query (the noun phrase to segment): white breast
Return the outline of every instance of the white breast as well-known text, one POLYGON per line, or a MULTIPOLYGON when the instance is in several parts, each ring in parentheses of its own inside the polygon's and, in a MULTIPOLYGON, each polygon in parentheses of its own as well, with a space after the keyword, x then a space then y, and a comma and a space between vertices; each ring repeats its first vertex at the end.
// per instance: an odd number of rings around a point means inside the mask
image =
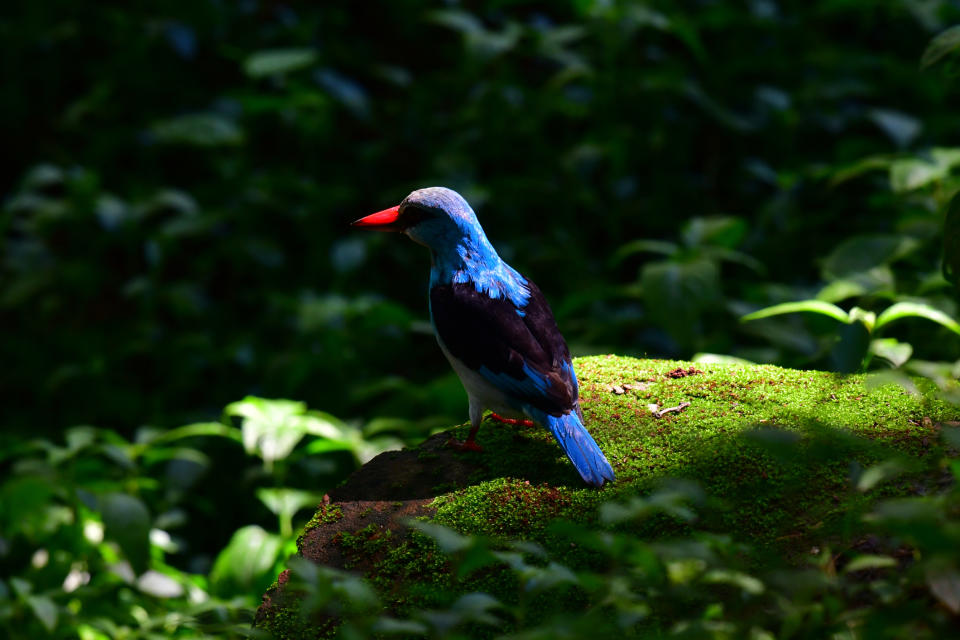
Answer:
POLYGON ((472 413, 476 410, 480 412, 484 410, 491 410, 505 417, 524 418, 525 414, 512 403, 509 397, 488 381, 482 375, 471 369, 464 363, 449 352, 441 339, 437 336, 438 343, 445 356, 460 379, 468 395, 472 413))

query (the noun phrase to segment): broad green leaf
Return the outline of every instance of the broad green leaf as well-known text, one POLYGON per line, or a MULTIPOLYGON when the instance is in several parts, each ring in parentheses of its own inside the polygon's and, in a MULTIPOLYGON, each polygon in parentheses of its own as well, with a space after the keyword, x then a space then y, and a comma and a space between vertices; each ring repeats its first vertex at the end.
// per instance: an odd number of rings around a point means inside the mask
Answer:
POLYGON ((501 626, 504 622, 490 611, 503 608, 503 604, 494 597, 486 593, 475 592, 466 594, 457 599, 450 607, 450 611, 456 615, 459 623, 476 623, 495 626, 501 626))
POLYGON ((104 535, 118 544, 135 572, 141 575, 147 568, 149 557, 149 535, 151 524, 150 514, 143 502, 136 497, 121 493, 112 493, 101 497, 99 501, 102 520, 105 528, 104 535))
POLYGON ((242 442, 242 435, 240 429, 216 422, 204 422, 191 424, 179 427, 160 433, 150 440, 151 445, 168 442, 180 439, 193 437, 212 436, 228 438, 237 442, 242 442))
POLYGON ((31 595, 26 600, 31 610, 47 631, 52 633, 57 625, 59 611, 57 606, 51 598, 39 595, 35 596, 31 595))
POLYGON ((960 334, 960 325, 948 315, 940 310, 924 304, 913 302, 899 302, 885 309, 877 318, 875 326, 877 330, 886 325, 899 320, 912 317, 923 318, 944 326, 955 333, 960 334))
POLYGON ((701 254, 705 257, 715 260, 739 264, 748 268, 759 274, 766 274, 766 268, 764 264, 746 253, 722 247, 711 246, 707 246, 700 249, 701 254))
POLYGON ((950 171, 960 165, 960 148, 952 147, 936 147, 931 149, 929 154, 935 164, 950 171))
POLYGON ((713 245, 729 249, 734 249, 743 241, 748 229, 747 223, 743 218, 714 216, 716 217, 697 217, 692 219, 684 225, 681 234, 684 243, 690 247, 696 247, 704 245, 713 245))
POLYGON ((890 187, 896 193, 902 193, 920 188, 945 178, 948 172, 946 168, 919 158, 905 158, 891 163, 889 173, 890 187))
POLYGON ((32 539, 42 530, 46 528, 47 511, 56 496, 56 491, 51 481, 39 476, 24 476, 17 478, 11 478, 0 487, 0 529, 6 535, 23 534, 32 539))
POLYGON ((830 186, 835 186, 860 176, 868 172, 878 170, 888 170, 894 159, 891 155, 876 155, 866 157, 859 160, 852 164, 835 171, 830 181, 830 186))
POLYGON ((923 54, 920 63, 921 69, 925 69, 935 64, 950 53, 960 49, 960 25, 954 25, 937 35, 931 40, 923 54))
POLYGON ((876 321, 876 313, 862 309, 859 307, 853 306, 848 313, 850 323, 859 322, 865 326, 868 332, 872 332, 876 321))
POLYGON ((317 506, 323 499, 322 495, 314 492, 287 488, 262 488, 257 490, 256 495, 267 508, 278 517, 281 524, 281 535, 288 536, 292 533, 292 520, 297 511, 303 508, 317 506))
POLYGON ((692 342, 698 330, 698 322, 701 312, 714 304, 722 295, 718 268, 715 262, 704 258, 699 258, 688 261, 663 261, 645 264, 641 270, 640 277, 641 294, 647 312, 655 322, 682 343, 692 342))
POLYGON ((433 22, 447 27, 465 34, 475 34, 482 33, 485 29, 482 22, 472 14, 466 11, 457 9, 450 9, 446 10, 437 10, 430 13, 428 17, 433 22))
POLYGON ((316 505, 322 500, 322 496, 314 492, 287 488, 262 488, 257 490, 257 496, 271 512, 276 515, 287 514, 292 515, 300 509, 316 505))
MULTIPOLYGON (((850 323, 842 326, 839 332, 838 341, 829 354, 829 359, 833 370, 842 373, 850 373, 862 370, 865 365, 865 360, 868 354, 871 335, 869 326, 864 322, 851 319, 850 323)), ((863 312, 859 310, 858 319, 863 320, 863 312)), ((865 319, 869 320, 869 316, 865 319)))
POLYGON ((408 523, 411 527, 432 538, 438 545, 444 553, 449 554, 460 552, 470 547, 474 542, 471 537, 462 535, 445 526, 423 521, 415 520, 409 520, 408 523))
POLYGON ((630 242, 618 248, 611 257, 609 261, 610 265, 614 266, 618 264, 628 257, 637 253, 651 253, 663 255, 671 255, 678 251, 678 246, 673 243, 662 241, 641 239, 630 242))
POLYGON ((263 591, 273 578, 272 571, 285 542, 280 536, 268 532, 256 525, 249 525, 236 531, 228 544, 217 557, 210 574, 211 586, 214 592, 222 596, 245 595, 263 591))
POLYGON ((756 320, 789 313, 804 312, 816 313, 830 317, 840 322, 847 323, 851 321, 848 313, 838 306, 819 300, 811 300, 782 303, 758 310, 741 317, 741 322, 756 320))
POLYGON ((915 117, 899 111, 890 109, 874 108, 867 111, 867 116, 891 138, 899 148, 905 148, 913 142, 922 130, 922 122, 915 117))
POLYGON ((479 19, 469 12, 458 9, 446 9, 430 12, 429 18, 432 22, 442 25, 462 33, 468 49, 474 53, 484 58, 490 58, 507 52, 515 47, 523 33, 523 29, 517 22, 509 21, 498 31, 487 29, 479 19))
POLYGON ((908 255, 920 247, 920 241, 907 236, 890 234, 856 235, 840 243, 824 260, 822 270, 825 280, 831 280, 846 278, 854 278, 879 266, 887 265, 908 255))
POLYGON ((159 142, 171 144, 182 144, 203 147, 212 147, 235 146, 242 144, 244 140, 243 131, 232 121, 215 113, 198 113, 180 116, 172 119, 156 122, 150 129, 159 142))
POLYGON ((816 299, 835 304, 844 300, 865 295, 882 296, 893 296, 895 291, 895 277, 890 266, 884 264, 873 267, 867 270, 848 274, 842 278, 832 280, 817 293, 816 299))
POLYGON ((154 570, 149 570, 139 577, 136 582, 136 585, 139 590, 145 593, 158 598, 180 598, 184 593, 184 588, 179 582, 169 576, 154 570))
POLYGON ((897 563, 895 559, 888 556, 876 555, 860 555, 851 560, 843 569, 844 573, 850 573, 865 570, 879 569, 896 567, 897 563))
POLYGON ((884 338, 871 341, 870 348, 870 353, 886 360, 895 368, 900 367, 909 360, 913 352, 912 344, 900 342, 893 338, 884 338))
POLYGON ((929 570, 926 577, 928 587, 933 595, 955 615, 960 613, 960 573, 949 568, 944 567, 929 570))
POLYGON ((250 55, 244 62, 244 70, 247 75, 254 78, 286 73, 310 66, 317 60, 317 53, 313 49, 303 48, 295 49, 279 49, 258 51, 250 55))
POLYGON ((906 524, 912 527, 926 527, 937 526, 941 516, 941 509, 928 499, 910 497, 912 498, 900 498, 887 500, 877 504, 873 512, 863 518, 869 522, 877 522, 890 526, 894 526, 906 524))
POLYGON ((308 425, 303 419, 306 408, 305 403, 287 400, 271 400, 251 396, 226 406, 225 413, 229 416, 242 417, 242 441, 246 451, 260 456, 268 467, 272 466, 273 462, 287 457, 308 431, 308 425))
POLYGON ((728 584, 739 588, 743 591, 751 595, 761 595, 765 590, 765 585, 758 579, 742 572, 724 569, 714 569, 706 573, 703 577, 703 581, 707 583, 714 583, 728 584))
POLYGON ((870 467, 863 472, 857 482, 857 490, 861 492, 865 492, 869 491, 879 484, 893 479, 903 474, 906 470, 905 464, 895 459, 890 459, 870 467))
POLYGON ((429 634, 429 629, 424 623, 411 620, 399 619, 386 616, 382 616, 377 619, 372 628, 373 632, 387 636, 399 635, 404 636, 427 637, 429 634))

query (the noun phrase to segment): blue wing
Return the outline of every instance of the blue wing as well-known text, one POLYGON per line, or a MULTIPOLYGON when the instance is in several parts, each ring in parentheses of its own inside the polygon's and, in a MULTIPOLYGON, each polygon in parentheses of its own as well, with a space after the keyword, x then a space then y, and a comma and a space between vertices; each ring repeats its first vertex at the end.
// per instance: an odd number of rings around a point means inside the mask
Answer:
POLYGON ((533 282, 528 280, 530 295, 526 305, 520 308, 507 298, 492 298, 469 283, 456 283, 433 286, 430 297, 432 319, 438 335, 449 352, 516 401, 519 406, 528 405, 549 415, 559 416, 570 411, 579 412, 577 382, 570 359, 569 351, 546 300, 533 282))

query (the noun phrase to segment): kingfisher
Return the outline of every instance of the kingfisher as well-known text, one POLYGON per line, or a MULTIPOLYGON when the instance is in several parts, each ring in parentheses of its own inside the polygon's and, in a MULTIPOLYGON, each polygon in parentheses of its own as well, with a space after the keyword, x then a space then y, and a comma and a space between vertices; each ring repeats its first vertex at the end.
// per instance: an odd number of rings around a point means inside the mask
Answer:
POLYGON ((402 233, 431 250, 429 305, 431 321, 439 346, 461 381, 468 395, 471 429, 465 442, 450 440, 450 445, 463 451, 482 451, 475 439, 486 409, 493 411, 492 419, 510 424, 541 425, 550 431, 586 483, 597 488, 616 477, 610 464, 585 427, 579 400, 579 390, 568 347, 540 288, 502 260, 486 236, 472 208, 460 194, 446 187, 431 187, 412 191, 400 204, 354 221, 353 226, 402 233))

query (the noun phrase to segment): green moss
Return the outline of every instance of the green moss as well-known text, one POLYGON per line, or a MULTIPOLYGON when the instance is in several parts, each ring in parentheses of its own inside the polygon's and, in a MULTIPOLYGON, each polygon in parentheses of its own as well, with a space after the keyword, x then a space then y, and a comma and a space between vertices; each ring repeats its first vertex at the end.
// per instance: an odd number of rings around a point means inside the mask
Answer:
POLYGON ((646 493, 665 477, 691 478, 702 484, 719 507, 700 524, 706 529, 735 530, 757 542, 770 542, 820 519, 856 506, 859 497, 849 490, 850 465, 866 467, 893 450, 916 456, 932 434, 929 423, 956 417, 956 410, 936 399, 934 385, 918 380, 922 395, 915 396, 892 384, 868 392, 863 376, 792 370, 771 366, 696 365, 691 376, 691 363, 598 356, 576 360, 586 425, 615 468, 619 481, 599 491, 584 486, 548 431, 484 423, 478 438, 485 449, 475 485, 436 498, 436 521, 466 533, 540 539, 547 524, 558 517, 589 522, 602 502, 646 493), (689 403, 682 411, 655 416, 648 405, 664 408, 689 403), (623 394, 613 392, 610 385, 627 386, 623 394))
POLYGON ((323 524, 331 524, 340 520, 343 516, 342 508, 338 505, 334 504, 321 504, 310 520, 305 524, 303 533, 297 538, 297 546, 300 547, 303 536, 307 533, 323 524))
MULTIPOLYGON (((551 533, 550 523, 559 519, 592 524, 602 503, 647 494, 666 478, 690 478, 703 487, 707 497, 698 510, 701 519, 691 524, 660 516, 622 527, 648 538, 694 529, 734 533, 741 540, 790 554, 809 550, 809 537, 824 539, 867 508, 881 492, 861 493, 852 488, 851 474, 893 454, 912 460, 917 473, 923 474, 924 461, 938 459, 937 422, 957 419, 957 409, 938 399, 935 387, 926 380, 916 381, 921 394, 913 395, 892 384, 868 391, 864 376, 790 370, 772 366, 737 366, 666 361, 599 356, 575 360, 586 426, 614 466, 618 481, 599 490, 585 486, 547 430, 484 422, 477 437, 483 453, 464 452, 474 469, 469 487, 455 488, 440 475, 433 520, 464 533, 479 534, 495 540, 522 539, 537 541, 572 567, 590 565, 590 553, 551 533), (650 411, 682 405, 682 410, 658 416, 650 411)), ((491 566, 453 582, 446 559, 431 540, 417 533, 381 537, 369 526, 338 540, 347 555, 377 558, 368 575, 394 609, 438 606, 466 590, 486 590, 508 602, 516 591, 515 576, 491 566), (410 593, 405 584, 418 583, 420 591, 410 593)), ((881 489, 886 494, 912 491, 910 480, 881 489)), ((470 425, 451 428, 453 437, 465 438, 470 425)))
POLYGON ((342 531, 335 535, 331 541, 340 547, 346 558, 345 568, 352 568, 361 562, 383 552, 391 547, 392 531, 375 524, 371 524, 353 533, 342 531))

